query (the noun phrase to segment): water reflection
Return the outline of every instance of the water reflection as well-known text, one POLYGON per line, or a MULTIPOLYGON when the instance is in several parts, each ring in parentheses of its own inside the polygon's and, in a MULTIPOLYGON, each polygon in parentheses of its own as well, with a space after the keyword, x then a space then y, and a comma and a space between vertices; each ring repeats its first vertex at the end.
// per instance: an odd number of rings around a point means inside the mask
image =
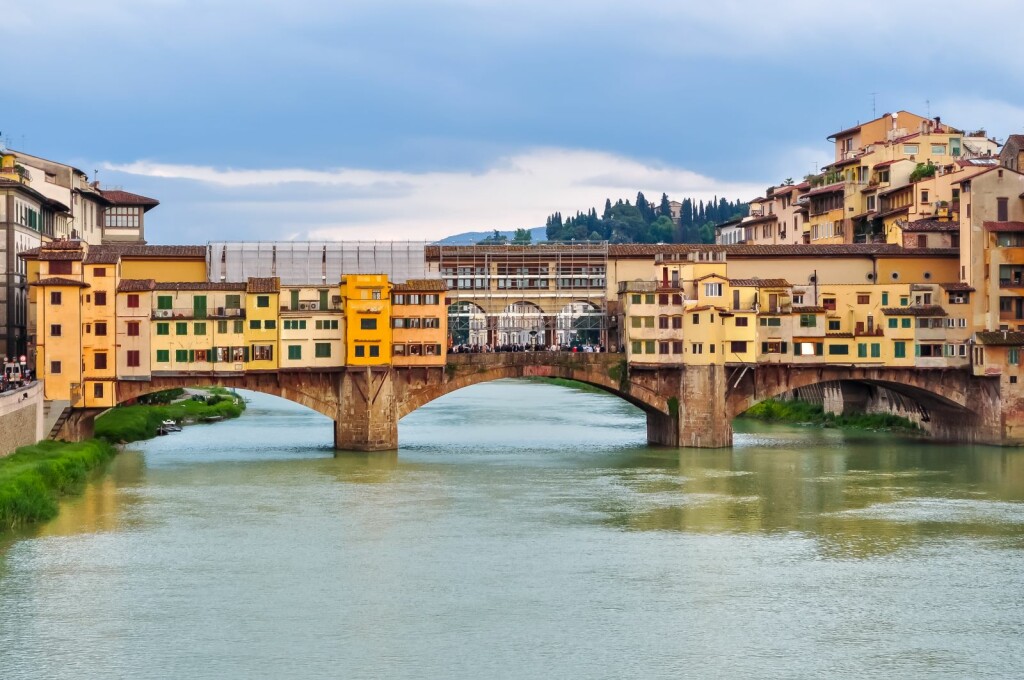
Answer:
POLYGON ((599 505, 611 525, 638 530, 672 530, 706 533, 775 532, 799 531, 819 538, 823 553, 834 556, 867 557, 919 544, 922 539, 947 536, 1008 539, 1007 544, 1018 545, 1024 517, 1024 451, 983 447, 949 447, 915 441, 894 443, 884 434, 861 433, 846 437, 837 432, 813 447, 795 450, 782 446, 764 446, 764 441, 775 433, 783 440, 792 435, 795 428, 766 428, 755 436, 738 436, 737 447, 730 451, 683 450, 678 456, 677 467, 628 468, 617 473, 629 495, 604 499, 599 505))
POLYGON ((307 409, 255 394, 244 418, 152 440, 118 456, 81 497, 65 502, 60 519, 19 537, 0 554, 0 676, 24 678, 121 677, 446 677, 854 677, 888 675, 910 678, 1012 676, 1017 672, 1021 616, 1015 584, 1024 568, 1024 451, 931 445, 879 434, 741 424, 733 450, 676 450, 646 447, 643 414, 613 397, 530 383, 504 381, 455 392, 402 420, 398 453, 332 455, 332 423, 307 409))

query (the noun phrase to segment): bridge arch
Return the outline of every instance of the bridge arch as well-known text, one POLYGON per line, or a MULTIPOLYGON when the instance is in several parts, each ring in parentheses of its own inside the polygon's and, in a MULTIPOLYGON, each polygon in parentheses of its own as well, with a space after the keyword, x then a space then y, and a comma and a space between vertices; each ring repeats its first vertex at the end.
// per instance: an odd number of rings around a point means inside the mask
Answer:
POLYGON ((511 353, 459 354, 449 356, 449 368, 444 379, 408 388, 397 404, 397 417, 401 418, 434 400, 465 387, 506 378, 551 377, 574 380, 595 387, 618 397, 639 408, 649 415, 667 416, 670 410, 669 398, 648 386, 631 381, 623 375, 625 369, 619 355, 599 353, 545 352, 515 352, 511 353))
POLYGON ((174 388, 193 388, 213 386, 254 391, 282 398, 311 409, 333 420, 338 418, 338 400, 337 373, 309 372, 278 372, 237 375, 229 375, 213 373, 189 374, 169 376, 153 376, 147 381, 119 381, 117 391, 118 405, 129 404, 146 395, 174 388))

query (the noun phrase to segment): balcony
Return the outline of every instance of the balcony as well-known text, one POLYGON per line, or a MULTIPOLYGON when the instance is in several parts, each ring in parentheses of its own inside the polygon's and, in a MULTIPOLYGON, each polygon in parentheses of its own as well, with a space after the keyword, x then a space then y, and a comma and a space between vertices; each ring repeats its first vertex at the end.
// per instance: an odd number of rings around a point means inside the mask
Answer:
POLYGON ((245 318, 245 310, 240 308, 232 308, 218 307, 210 309, 201 310, 197 310, 191 307, 183 308, 158 309, 152 310, 151 318, 156 319, 215 319, 238 318, 245 318))
POLYGON ((245 318, 245 310, 242 308, 235 308, 217 307, 207 311, 207 317, 216 319, 233 318, 245 318))

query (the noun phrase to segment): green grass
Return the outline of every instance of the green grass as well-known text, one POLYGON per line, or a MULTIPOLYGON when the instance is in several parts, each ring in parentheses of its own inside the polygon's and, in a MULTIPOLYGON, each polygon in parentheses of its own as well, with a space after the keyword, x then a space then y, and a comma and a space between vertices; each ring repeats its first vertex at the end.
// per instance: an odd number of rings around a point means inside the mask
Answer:
POLYGON ((776 423, 810 423, 819 424, 825 427, 835 427, 857 429, 889 429, 919 431, 919 427, 909 419, 889 414, 870 414, 866 413, 845 415, 825 413, 822 406, 799 400, 783 401, 768 399, 757 404, 744 413, 741 417, 776 423))
POLYGON ((162 420, 173 420, 179 423, 198 420, 209 417, 235 418, 241 415, 245 408, 245 403, 241 397, 237 397, 238 403, 234 403, 236 397, 222 388, 210 388, 211 396, 207 398, 206 403, 190 399, 165 405, 138 405, 115 407, 95 420, 95 436, 114 442, 132 442, 155 437, 162 420))
POLYGON ((0 534, 22 525, 51 519, 57 514, 59 497, 79 492, 90 472, 111 460, 116 451, 112 443, 136 441, 153 437, 162 421, 168 419, 183 422, 214 416, 232 418, 241 415, 245 408, 244 400, 230 392, 221 388, 210 388, 206 402, 190 399, 173 403, 165 403, 184 394, 184 390, 169 390, 148 396, 150 402, 164 402, 158 405, 143 404, 113 408, 95 421, 96 438, 81 442, 43 441, 17 449, 12 455, 0 458, 0 534))
POLYGON ((28 523, 49 520, 58 514, 58 497, 78 492, 92 470, 107 462, 115 453, 114 447, 106 441, 93 439, 75 443, 46 441, 18 448, 12 455, 0 459, 0 534, 28 523))

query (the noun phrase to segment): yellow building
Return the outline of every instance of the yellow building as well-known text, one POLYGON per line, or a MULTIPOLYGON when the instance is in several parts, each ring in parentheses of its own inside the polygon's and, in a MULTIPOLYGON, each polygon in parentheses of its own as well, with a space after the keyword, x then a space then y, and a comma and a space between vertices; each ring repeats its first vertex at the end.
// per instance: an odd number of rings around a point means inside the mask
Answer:
POLYGON ((342 277, 340 288, 345 321, 346 365, 355 366, 382 365, 391 364, 392 335, 390 325, 391 313, 391 287, 385 274, 351 274, 342 277))
POLYGON ((341 367, 345 364, 344 325, 342 302, 339 288, 317 287, 285 287, 281 293, 280 362, 281 369, 341 367))
POLYGON ((280 279, 276 277, 247 279, 245 294, 245 331, 243 336, 247 352, 245 369, 250 371, 275 370, 279 365, 279 322, 280 300, 280 279))
POLYGON ((392 363, 396 366, 444 366, 449 342, 447 335, 447 307, 444 295, 447 288, 442 280, 410 280, 393 286, 391 292, 392 363))

